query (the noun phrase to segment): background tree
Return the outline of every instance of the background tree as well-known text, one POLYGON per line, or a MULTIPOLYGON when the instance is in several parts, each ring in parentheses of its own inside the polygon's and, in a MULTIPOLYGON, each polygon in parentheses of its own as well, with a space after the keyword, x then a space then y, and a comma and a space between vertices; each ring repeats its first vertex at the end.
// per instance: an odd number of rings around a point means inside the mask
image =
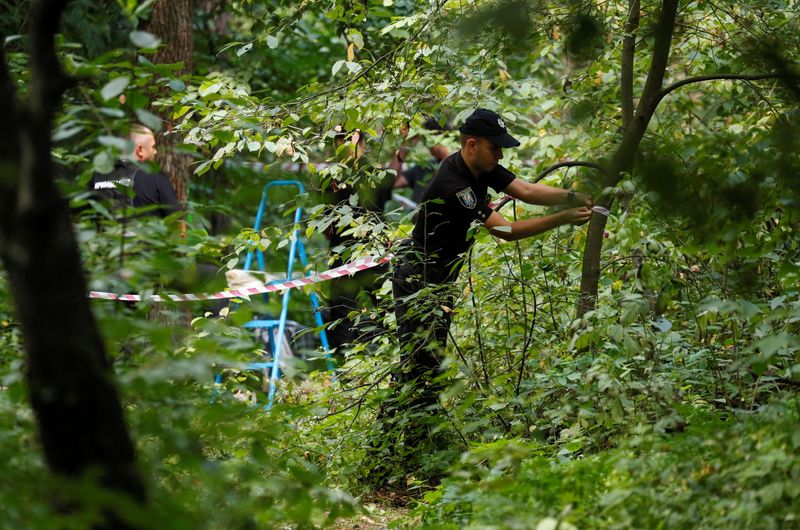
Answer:
MULTIPOLYGON (((621 78, 622 138, 619 146, 611 157, 607 175, 602 183, 606 190, 613 190, 627 174, 632 171, 638 148, 661 101, 674 90, 689 84, 723 79, 734 80, 757 80, 781 78, 792 79, 792 74, 783 67, 784 71, 752 74, 720 73, 680 80, 663 89, 664 76, 670 61, 670 51, 673 45, 672 37, 676 24, 678 1, 666 1, 662 3, 660 12, 653 28, 653 51, 648 73, 634 114, 633 109, 633 75, 636 33, 639 22, 640 2, 635 0, 630 3, 621 56, 621 78)), ((600 273, 601 252, 607 216, 595 214, 590 223, 584 251, 581 285, 581 296, 577 312, 579 317, 595 307, 600 273)), ((605 192, 598 201, 599 205, 609 209, 614 199, 614 194, 605 192)), ((785 64, 781 58, 780 63, 785 64)))
MULTIPOLYGON (((146 30, 161 39, 161 46, 153 57, 153 63, 177 65, 174 73, 179 76, 192 72, 194 47, 192 24, 195 4, 194 0, 158 0, 154 5, 147 22, 144 26, 146 30)), ((188 187, 191 170, 189 166, 191 159, 178 148, 182 143, 181 136, 173 134, 173 124, 167 113, 160 113, 165 125, 158 138, 159 155, 158 159, 163 172, 168 176, 180 203, 185 204, 188 197, 188 187)))
MULTIPOLYGON (((92 476, 105 488, 134 503, 145 502, 145 488, 136 466, 134 448, 126 426, 111 367, 89 306, 81 261, 66 205, 55 184, 50 141, 53 118, 60 105, 62 93, 74 82, 62 72, 56 53, 55 38, 61 14, 68 2, 39 0, 31 3, 28 39, 31 78, 27 99, 19 100, 20 81, 12 78, 2 50, 0 54, 0 108, 6 119, 1 130, 2 146, 0 153, 2 210, 0 218, 0 245, 3 265, 7 272, 27 354, 27 387, 39 429, 39 436, 49 468, 56 476, 78 481, 92 476)), ((127 528, 118 505, 101 503, 107 517, 96 528, 127 528)), ((85 509, 89 498, 65 495, 57 500, 68 511, 85 509)))

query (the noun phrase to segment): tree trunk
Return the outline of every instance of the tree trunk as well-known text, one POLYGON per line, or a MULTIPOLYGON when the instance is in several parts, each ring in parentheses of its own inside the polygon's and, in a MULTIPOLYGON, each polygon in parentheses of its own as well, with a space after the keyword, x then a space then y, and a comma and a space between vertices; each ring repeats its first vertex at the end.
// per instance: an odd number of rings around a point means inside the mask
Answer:
MULTIPOLYGON (((661 98, 661 89, 668 60, 677 10, 678 0, 663 0, 658 22, 655 28, 655 39, 650 68, 642 94, 639 100, 635 114, 629 126, 623 132, 623 139, 613 156, 606 175, 603 188, 612 188, 617 185, 625 173, 630 172, 637 150, 652 117, 661 98)), ((600 261, 603 239, 607 218, 601 214, 593 213, 589 226, 584 250, 581 283, 581 289, 577 312, 578 318, 595 308, 596 304, 600 271, 600 261)), ((607 194, 598 199, 598 205, 610 209, 614 199, 613 194, 607 194)))
MULTIPOLYGON (((140 503, 145 502, 145 488, 136 467, 134 446, 128 432, 110 364, 90 308, 82 266, 67 207, 54 182, 50 140, 53 116, 70 81, 62 72, 55 53, 54 38, 66 0, 33 0, 30 11, 31 78, 28 101, 23 105, 15 99, 15 88, 0 47, 0 112, 5 118, 0 130, 0 259, 7 270, 11 294, 22 331, 26 356, 28 389, 46 461, 52 472, 68 478, 78 478, 95 471, 101 484, 140 503)), ((109 507, 107 519, 95 528, 127 528, 109 507)))
POLYGON ((622 45, 621 62, 620 88, 622 115, 622 127, 624 132, 629 128, 634 116, 633 79, 636 36, 636 32, 639 24, 640 16, 640 0, 631 0, 629 7, 628 17, 624 28, 625 34, 622 45))
MULTIPOLYGON (((157 0, 145 29, 162 39, 162 46, 153 58, 153 63, 182 63, 182 67, 177 73, 181 75, 190 73, 192 68, 193 45, 192 22, 193 0, 157 0)), ((191 159, 174 148, 182 143, 182 138, 172 132, 172 123, 169 116, 170 110, 156 112, 166 124, 158 138, 158 158, 162 171, 168 176, 180 203, 185 204, 188 197, 188 184, 191 173, 189 166, 191 159)))

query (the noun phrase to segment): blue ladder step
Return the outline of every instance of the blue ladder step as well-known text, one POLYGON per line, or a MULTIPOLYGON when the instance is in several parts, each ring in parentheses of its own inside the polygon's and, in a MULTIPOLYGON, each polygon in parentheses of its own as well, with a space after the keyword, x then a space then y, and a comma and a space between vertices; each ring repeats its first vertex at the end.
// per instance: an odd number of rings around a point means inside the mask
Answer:
POLYGON ((258 362, 254 363, 249 363, 246 368, 246 369, 251 370, 257 370, 270 369, 272 368, 274 363, 272 362, 258 362))
POLYGON ((280 324, 280 320, 253 320, 244 324, 242 327, 247 328, 255 329, 262 328, 267 328, 277 326, 280 324))

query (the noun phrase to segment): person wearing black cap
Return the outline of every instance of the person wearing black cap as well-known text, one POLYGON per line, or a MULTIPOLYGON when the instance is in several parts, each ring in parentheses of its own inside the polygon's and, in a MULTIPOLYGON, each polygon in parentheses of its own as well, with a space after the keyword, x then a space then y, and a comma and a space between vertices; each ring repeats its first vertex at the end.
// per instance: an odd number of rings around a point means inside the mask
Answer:
POLYGON ((443 161, 425 194, 416 216, 412 237, 399 245, 392 280, 399 336, 405 369, 399 380, 403 382, 418 381, 414 386, 420 394, 413 399, 412 406, 435 405, 440 387, 432 383, 433 377, 439 369, 449 326, 453 295, 449 287, 457 278, 465 254, 472 244, 469 231, 472 222, 478 221, 488 228, 492 234, 506 240, 516 240, 535 235, 565 224, 583 224, 590 219, 593 202, 587 195, 519 179, 499 163, 503 157, 502 149, 521 145, 508 131, 501 117, 491 110, 476 109, 459 129, 461 136, 461 149, 443 161), (488 187, 530 204, 550 206, 564 204, 574 207, 545 216, 510 222, 487 205, 488 187), (422 297, 414 295, 426 287, 441 292, 422 297))

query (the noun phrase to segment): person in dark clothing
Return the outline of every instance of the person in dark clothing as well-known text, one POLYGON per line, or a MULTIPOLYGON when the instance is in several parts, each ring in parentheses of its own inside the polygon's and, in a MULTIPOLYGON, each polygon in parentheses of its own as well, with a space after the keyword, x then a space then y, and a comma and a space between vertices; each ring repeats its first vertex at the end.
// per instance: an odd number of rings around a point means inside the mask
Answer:
POLYGON ((113 210, 123 210, 123 216, 129 207, 140 208, 148 206, 157 206, 157 208, 141 213, 142 216, 154 215, 164 218, 181 210, 174 190, 166 176, 160 173, 151 173, 143 169, 141 165, 154 161, 157 153, 153 131, 141 125, 134 125, 128 138, 133 145, 132 153, 126 159, 117 161, 112 172, 105 174, 94 174, 88 185, 96 198, 111 201, 113 210))
MULTIPOLYGON (((334 180, 325 191, 324 203, 331 205, 331 214, 335 215, 333 210, 345 207, 350 209, 354 222, 364 217, 377 221, 382 221, 385 206, 391 196, 392 180, 389 174, 376 184, 372 182, 369 165, 364 162, 365 142, 361 131, 347 132, 339 126, 334 139, 338 155, 355 177, 355 185, 345 185, 334 180)), ((337 349, 360 340, 365 341, 381 330, 378 324, 367 322, 356 323, 349 316, 352 312, 378 304, 375 294, 382 278, 388 270, 388 266, 381 266, 370 270, 331 280, 328 304, 328 321, 332 324, 326 331, 330 346, 337 349)), ((339 226, 334 222, 326 233, 331 251, 336 254, 333 264, 334 268, 349 261, 350 249, 355 245, 366 242, 372 233, 358 236, 352 232, 353 226, 339 226)))
MULTIPOLYGON (((422 163, 414 164, 405 170, 404 165, 410 150, 405 146, 400 147, 395 153, 389 164, 389 168, 395 170, 396 174, 394 188, 400 188, 407 187, 412 189, 412 200, 416 203, 420 203, 425 192, 441 162, 450 155, 450 151, 444 144, 436 143, 429 147, 430 159, 422 163)), ((423 126, 427 131, 440 133, 448 130, 432 117, 424 122, 423 126)), ((410 143, 414 144, 419 140, 419 136, 410 139, 410 143)), ((404 139, 408 132, 406 128, 402 134, 404 139)))
POLYGON ((115 164, 114 170, 109 174, 95 174, 89 184, 91 190, 104 197, 108 196, 119 205, 127 205, 137 208, 149 206, 158 206, 158 208, 144 212, 140 215, 155 215, 164 218, 181 210, 173 189, 164 174, 147 172, 131 162, 119 160, 115 164), (132 188, 134 196, 128 197, 125 188, 132 188))
POLYGON ((436 404, 440 387, 432 382, 440 367, 450 321, 453 298, 451 286, 457 278, 466 253, 474 242, 468 233, 474 221, 483 224, 495 236, 508 240, 517 240, 538 234, 564 224, 583 224, 591 218, 592 199, 584 194, 521 180, 498 162, 503 158, 502 149, 519 146, 519 142, 509 134, 500 116, 490 110, 476 109, 459 129, 461 136, 461 149, 443 161, 425 194, 416 216, 412 237, 399 245, 393 271, 392 284, 404 370, 400 378, 404 383, 416 380, 417 395, 410 406, 425 407, 436 404), (527 203, 546 206, 564 204, 572 208, 541 217, 510 222, 488 206, 487 193, 490 187, 527 203), (417 296, 418 292, 428 288, 432 291, 426 296, 417 296))

